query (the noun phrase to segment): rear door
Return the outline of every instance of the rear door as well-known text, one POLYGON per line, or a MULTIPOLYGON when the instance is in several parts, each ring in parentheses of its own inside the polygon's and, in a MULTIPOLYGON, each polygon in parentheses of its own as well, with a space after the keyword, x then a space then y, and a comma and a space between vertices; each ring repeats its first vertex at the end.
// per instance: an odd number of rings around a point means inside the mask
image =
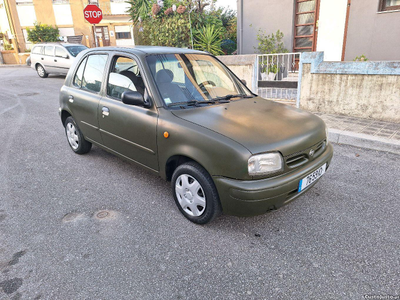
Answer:
POLYGON ((82 59, 73 77, 71 86, 63 88, 64 89, 63 94, 68 97, 68 107, 78 126, 81 130, 86 139, 93 142, 102 143, 98 123, 98 109, 101 97, 102 82, 104 82, 104 74, 108 58, 107 54, 100 53, 98 54, 91 54, 82 59))
POLYGON ((142 107, 124 104, 121 99, 123 91, 139 91, 146 99, 148 94, 144 78, 135 58, 124 54, 120 55, 116 54, 111 61, 108 75, 106 78, 106 95, 100 100, 100 104, 98 112, 99 118, 99 123, 103 144, 108 148, 127 158, 147 167, 153 170, 158 170, 158 163, 156 137, 156 133, 158 117, 157 110, 154 105, 150 108, 146 108, 142 107))
POLYGON ((55 49, 54 45, 45 45, 44 48, 44 54, 42 58, 41 59, 43 65, 47 73, 56 73, 56 69, 54 63, 54 49, 55 49))

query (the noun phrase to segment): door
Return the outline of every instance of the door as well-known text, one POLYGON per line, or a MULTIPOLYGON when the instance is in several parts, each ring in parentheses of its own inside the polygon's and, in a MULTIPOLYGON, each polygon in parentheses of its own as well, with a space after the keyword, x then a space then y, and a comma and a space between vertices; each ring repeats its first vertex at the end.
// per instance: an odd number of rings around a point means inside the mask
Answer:
POLYGON ((102 143, 98 122, 98 109, 101 97, 101 91, 108 55, 104 54, 93 54, 95 55, 90 55, 83 59, 74 75, 71 86, 63 88, 62 94, 68 96, 68 107, 79 128, 80 128, 84 136, 91 141, 102 143))
POLYGON ((99 39, 101 38, 103 41, 103 46, 110 46, 110 41, 108 27, 106 26, 97 26, 95 27, 96 33, 97 38, 99 47, 100 45, 99 39))
POLYGON ((307 52, 316 51, 316 47, 318 24, 318 20, 319 4, 320 0, 296 0, 296 7, 294 35, 294 52, 307 52))
POLYGON ((58 46, 55 47, 54 67, 57 73, 63 74, 67 74, 70 66, 71 64, 71 59, 70 55, 65 48, 58 46))
POLYGON ((56 73, 56 70, 54 64, 54 46, 46 45, 44 48, 44 54, 41 58, 41 61, 47 73, 56 73))
POLYGON ((124 104, 121 99, 124 91, 139 91, 143 96, 147 95, 139 67, 134 58, 121 55, 115 55, 112 61, 108 78, 107 87, 107 95, 101 99, 99 109, 99 124, 103 145, 112 150, 125 157, 149 168, 154 170, 158 170, 158 163, 156 137, 158 114, 155 107, 147 108, 124 104))

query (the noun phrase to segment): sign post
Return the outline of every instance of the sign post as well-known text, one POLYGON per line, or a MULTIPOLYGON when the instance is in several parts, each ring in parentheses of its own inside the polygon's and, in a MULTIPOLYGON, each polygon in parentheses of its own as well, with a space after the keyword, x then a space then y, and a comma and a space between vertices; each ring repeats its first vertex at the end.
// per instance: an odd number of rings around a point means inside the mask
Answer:
POLYGON ((86 20, 91 24, 93 24, 94 34, 95 43, 96 47, 98 47, 98 43, 97 39, 96 28, 95 24, 98 24, 102 19, 102 10, 96 5, 92 4, 88 4, 84 9, 83 11, 85 20, 86 20))

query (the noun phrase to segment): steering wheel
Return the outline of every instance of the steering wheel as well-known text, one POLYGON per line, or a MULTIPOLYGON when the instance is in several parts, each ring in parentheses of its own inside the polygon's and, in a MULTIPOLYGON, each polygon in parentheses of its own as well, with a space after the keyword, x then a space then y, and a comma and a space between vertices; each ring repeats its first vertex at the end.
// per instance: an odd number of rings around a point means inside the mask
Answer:
POLYGON ((208 91, 205 89, 205 85, 217 86, 216 85, 213 81, 208 80, 206 81, 205 81, 199 84, 200 89, 206 92, 208 91))

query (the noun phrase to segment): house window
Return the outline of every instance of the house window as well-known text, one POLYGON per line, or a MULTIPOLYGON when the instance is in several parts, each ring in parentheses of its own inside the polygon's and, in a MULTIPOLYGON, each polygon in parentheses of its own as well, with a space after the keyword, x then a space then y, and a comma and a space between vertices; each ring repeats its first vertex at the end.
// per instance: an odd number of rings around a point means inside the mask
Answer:
POLYGON ((131 32, 116 32, 116 39, 131 39, 131 32))
POLYGON ((379 0, 381 1, 380 6, 380 11, 400 10, 400 0, 379 0))

